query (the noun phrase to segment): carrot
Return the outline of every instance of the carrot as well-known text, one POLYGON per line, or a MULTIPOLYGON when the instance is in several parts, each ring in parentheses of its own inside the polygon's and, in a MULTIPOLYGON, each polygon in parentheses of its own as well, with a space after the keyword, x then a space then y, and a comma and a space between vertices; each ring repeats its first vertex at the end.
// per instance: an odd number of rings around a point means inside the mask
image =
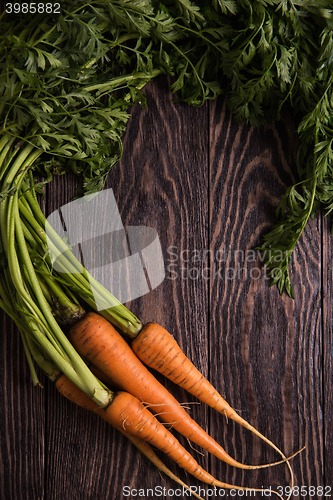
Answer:
MULTIPOLYGON (((63 374, 62 374, 55 383, 56 387, 60 394, 61 394, 77 405, 97 414, 106 421, 108 421, 106 411, 100 407, 92 400, 63 374)), ((115 428, 131 441, 150 461, 159 470, 164 473, 180 485, 191 492, 194 496, 200 500, 204 500, 165 465, 155 453, 147 442, 136 436, 132 435, 125 431, 122 426, 115 426, 115 428)))
POLYGON ((276 446, 267 438, 240 416, 236 412, 222 397, 212 385, 199 371, 187 357, 171 334, 164 328, 158 324, 154 323, 147 323, 132 342, 131 347, 139 359, 148 366, 157 371, 220 413, 233 420, 252 432, 272 447, 284 458, 286 458, 276 446))
MULTIPOLYGON (((244 469, 256 469, 266 467, 280 463, 257 465, 248 465, 240 463, 233 458, 191 418, 185 410, 178 402, 141 362, 124 339, 106 319, 95 313, 90 312, 70 329, 68 335, 70 340, 81 356, 85 358, 108 376, 116 386, 135 396, 146 405, 165 422, 172 425, 178 432, 221 460, 233 466, 244 469)), ((287 459, 280 453, 283 457, 283 462, 287 459)))
MULTIPOLYGON (((232 485, 219 481, 201 467, 192 456, 164 426, 155 417, 137 398, 126 392, 116 392, 112 401, 107 408, 103 409, 99 407, 69 380, 66 376, 62 375, 55 384, 59 392, 76 404, 97 413, 105 420, 126 435, 131 436, 133 443, 144 452, 147 451, 150 459, 153 458, 155 464, 159 464, 159 459, 154 457, 155 454, 151 448, 147 448, 147 443, 151 444, 166 454, 178 464, 182 468, 201 481, 207 484, 221 488, 243 490, 243 487, 232 485), (141 443, 145 443, 144 447, 141 443)), ((246 491, 256 491, 261 492, 266 490, 250 488, 246 491)), ((194 493, 193 488, 187 487, 190 491, 194 493)), ((282 498, 277 492, 273 492, 280 498, 282 498)))

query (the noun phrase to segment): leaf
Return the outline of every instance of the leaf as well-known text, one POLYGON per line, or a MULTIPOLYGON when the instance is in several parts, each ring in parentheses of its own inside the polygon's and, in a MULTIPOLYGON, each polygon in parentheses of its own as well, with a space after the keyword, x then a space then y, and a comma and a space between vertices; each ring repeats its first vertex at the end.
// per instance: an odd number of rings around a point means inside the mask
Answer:
POLYGON ((176 0, 177 7, 180 13, 186 20, 191 21, 205 21, 205 18, 200 11, 200 8, 192 3, 190 0, 176 0))
POLYGON ((248 121, 253 126, 278 118, 285 102, 291 106, 295 116, 300 117, 298 163, 292 167, 299 183, 289 187, 281 198, 276 211, 278 222, 264 238, 262 249, 271 249, 267 263, 278 267, 281 276, 272 278, 280 289, 292 293, 288 268, 293 251, 309 218, 314 216, 322 203, 328 213, 333 210, 333 72, 333 16, 331 0, 213 0, 210 4, 193 0, 158 1, 142 0, 122 0, 87 2, 66 0, 63 7, 65 14, 55 18, 46 13, 38 15, 38 26, 27 17, 21 22, 12 22, 13 18, 4 18, 0 35, 0 114, 2 124, 15 131, 20 139, 30 141, 45 151, 34 167, 48 176, 71 169, 83 178, 85 189, 93 192, 103 187, 107 173, 122 156, 122 139, 130 114, 130 107, 139 102, 145 104, 144 86, 157 75, 170 75, 171 91, 177 92, 177 99, 196 107, 223 93, 227 94, 227 103, 238 122, 248 121), (284 258, 277 261, 279 252, 284 252, 284 258))
POLYGON ((283 81, 281 82, 290 83, 291 83, 291 79, 290 70, 293 57, 293 52, 289 50, 285 47, 281 45, 280 50, 281 54, 279 59, 276 61, 277 73, 278 77, 283 81))
POLYGON ((37 63, 38 67, 39 67, 44 70, 46 64, 44 55, 43 51, 35 47, 35 49, 37 53, 37 63))
POLYGON ((43 51, 43 56, 47 59, 49 63, 52 68, 62 68, 63 66, 63 64, 61 60, 60 60, 54 55, 53 54, 46 51, 43 51))
POLYGON ((237 12, 237 5, 236 1, 232 0, 213 0, 213 8, 216 10, 221 10, 222 14, 227 14, 228 12, 235 15, 237 12))
POLYGON ((50 149, 51 146, 49 142, 41 135, 40 134, 37 138, 37 146, 38 146, 44 150, 46 151, 50 149))
POLYGON ((44 112, 48 113, 52 113, 54 111, 52 107, 48 105, 45 101, 41 101, 40 104, 41 107, 44 112))
POLYGON ((27 71, 29 71, 35 73, 37 72, 37 60, 35 55, 33 52, 29 51, 28 53, 28 57, 26 61, 27 71))

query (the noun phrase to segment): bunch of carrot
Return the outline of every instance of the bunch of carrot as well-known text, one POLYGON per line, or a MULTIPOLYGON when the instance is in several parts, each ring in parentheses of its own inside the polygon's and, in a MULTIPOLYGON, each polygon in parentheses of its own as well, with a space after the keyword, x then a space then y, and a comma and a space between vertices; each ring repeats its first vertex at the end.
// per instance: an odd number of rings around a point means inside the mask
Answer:
MULTIPOLYGON (((128 392, 122 394, 125 400, 131 393, 135 398, 129 400, 141 409, 141 414, 144 419, 135 420, 132 404, 122 414, 124 430, 133 424, 142 438, 168 454, 183 468, 206 483, 226 488, 236 487, 214 480, 210 483, 211 477, 193 472, 186 462, 190 458, 180 447, 179 451, 182 461, 178 461, 173 452, 176 448, 168 452, 167 443, 155 437, 157 428, 162 429, 149 411, 145 410, 146 405, 165 422, 172 425, 178 432, 228 464, 243 469, 255 469, 273 466, 285 462, 290 470, 293 483, 292 470, 285 456, 275 445, 235 412, 209 382, 194 366, 186 356, 172 336, 162 327, 155 323, 146 324, 132 342, 132 349, 112 325, 104 318, 94 312, 89 312, 70 329, 68 335, 71 342, 80 354, 91 363, 95 372, 106 382, 128 392), (141 360, 153 367, 205 403, 227 417, 232 419, 251 431, 270 445, 282 456, 282 460, 273 464, 255 465, 246 465, 238 462, 227 454, 210 436, 191 419, 184 409, 166 389, 154 377, 140 361, 141 360), (139 399, 142 405, 137 405, 139 399)), ((170 439, 170 433, 164 428, 161 435, 170 439)))
POLYGON ((293 479, 291 467, 284 454, 271 442, 239 416, 222 398, 186 357, 169 333, 159 325, 152 323, 142 326, 141 322, 100 285, 92 281, 88 273, 58 273, 52 268, 48 249, 50 245, 61 251, 60 263, 64 269, 78 264, 70 250, 64 251, 65 242, 54 232, 48 231, 49 240, 43 228, 46 222, 39 206, 33 184, 22 179, 20 190, 3 203, 2 209, 13 210, 16 216, 13 234, 18 242, 18 254, 15 245, 7 246, 11 273, 5 273, 6 279, 0 288, 1 297, 0 304, 16 322, 27 350, 48 376, 56 381, 57 389, 72 401, 97 413, 116 428, 121 429, 148 458, 171 477, 171 472, 163 465, 148 445, 152 445, 169 455, 177 464, 202 481, 223 488, 242 488, 218 481, 200 467, 189 452, 184 449, 172 433, 157 419, 157 415, 178 432, 228 464, 244 469, 255 469, 272 465, 245 465, 234 459, 195 422, 177 401, 143 364, 140 360, 156 369, 218 411, 249 429, 273 447, 282 456, 280 463, 285 461, 293 479), (94 312, 86 313, 76 297, 83 299, 91 309, 94 305, 91 286, 112 306, 98 314, 94 312), (116 326, 132 338, 131 346, 108 320, 115 322, 116 326), (18 310, 10 297, 21 297, 21 306, 18 310), (87 361, 99 370, 97 377, 94 368, 88 368, 87 361), (16 293, 5 293, 13 286, 16 293), (24 266, 14 267, 23 259, 24 266), (24 275, 29 275, 29 283, 24 281, 24 275), (110 386, 119 388, 115 393, 110 386))

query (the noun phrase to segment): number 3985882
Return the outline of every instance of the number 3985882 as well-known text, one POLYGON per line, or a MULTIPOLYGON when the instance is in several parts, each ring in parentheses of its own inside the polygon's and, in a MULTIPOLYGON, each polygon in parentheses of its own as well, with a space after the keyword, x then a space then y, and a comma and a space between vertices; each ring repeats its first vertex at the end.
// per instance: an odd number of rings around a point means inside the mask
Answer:
POLYGON ((25 14, 40 14, 47 13, 60 14, 60 3, 45 2, 25 2, 21 3, 15 2, 7 2, 5 5, 5 9, 6 13, 25 14))

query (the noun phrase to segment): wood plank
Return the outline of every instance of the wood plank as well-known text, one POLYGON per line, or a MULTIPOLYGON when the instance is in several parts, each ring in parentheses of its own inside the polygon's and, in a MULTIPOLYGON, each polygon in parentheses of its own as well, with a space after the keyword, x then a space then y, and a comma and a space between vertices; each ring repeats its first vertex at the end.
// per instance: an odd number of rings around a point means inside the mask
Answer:
POLYGON ((0 360, 0 392, 1 396, 0 413, 0 498, 8 500, 16 500, 24 495, 27 500, 42 500, 44 496, 44 444, 45 394, 41 388, 32 385, 23 347, 17 328, 1 311, 0 316, 1 331, 0 360))
POLYGON ((323 449, 324 463, 325 493, 332 495, 333 469, 333 464, 329 457, 333 442, 333 431, 331 421, 333 413, 333 392, 332 388, 333 378, 333 354, 332 350, 333 340, 333 333, 332 329, 333 319, 333 311, 332 307, 333 297, 333 267, 332 256, 333 250, 332 231, 332 216, 327 217, 323 217, 322 246, 322 281, 323 285, 322 296, 323 320, 323 339, 322 368, 321 372, 323 388, 323 404, 322 409, 323 413, 322 417, 323 421, 323 449))
MULTIPOLYGON (((150 226, 156 229, 160 238, 166 269, 166 277, 162 284, 148 294, 127 305, 144 322, 157 321, 175 336, 185 351, 207 375, 207 338, 203 334, 207 318, 207 284, 194 280, 182 279, 182 272, 179 268, 180 255, 188 249, 207 247, 207 213, 208 167, 208 107, 192 108, 181 103, 173 103, 166 79, 157 80, 147 88, 147 110, 143 112, 137 108, 131 118, 129 131, 124 140, 124 156, 120 166, 121 183, 111 176, 109 186, 113 186, 124 224, 150 226), (133 173, 129 184, 127 177, 128 170, 133 173), (195 341, 189 342, 188 337, 194 335, 195 341)), ((186 403, 192 417, 207 430, 207 412, 200 409, 186 393, 155 373, 156 377, 174 394, 178 401, 186 403)), ((154 470, 145 478, 138 478, 138 486, 161 484, 158 473, 154 470)), ((167 464, 187 482, 198 487, 198 481, 183 473, 168 460, 167 464)), ((207 466, 207 454, 202 455, 194 453, 200 465, 207 466)), ((184 447, 193 453, 187 441, 177 434, 184 447)))
MULTIPOLYGON (((220 265, 220 274, 216 274, 211 283, 210 340, 211 380, 226 398, 253 425, 289 455, 306 444, 308 450, 293 460, 297 486, 323 485, 323 475, 320 360, 321 352, 321 323, 320 222, 308 225, 295 254, 292 269, 292 281, 296 297, 295 301, 285 295, 279 296, 277 289, 270 289, 260 259, 253 259, 253 249, 261 242, 260 237, 274 222, 274 212, 277 201, 293 180, 290 168, 294 165, 297 145, 292 119, 287 115, 282 122, 254 130, 246 125, 237 126, 222 99, 211 104, 211 162, 210 243, 213 254, 226 255, 220 265)), ((213 423, 226 445, 229 453, 246 463, 264 463, 278 458, 266 446, 231 422, 227 424, 222 420, 213 423)), ((255 487, 264 485, 275 487, 289 484, 285 466, 251 473, 227 469, 214 463, 213 473, 233 483, 255 487)))

